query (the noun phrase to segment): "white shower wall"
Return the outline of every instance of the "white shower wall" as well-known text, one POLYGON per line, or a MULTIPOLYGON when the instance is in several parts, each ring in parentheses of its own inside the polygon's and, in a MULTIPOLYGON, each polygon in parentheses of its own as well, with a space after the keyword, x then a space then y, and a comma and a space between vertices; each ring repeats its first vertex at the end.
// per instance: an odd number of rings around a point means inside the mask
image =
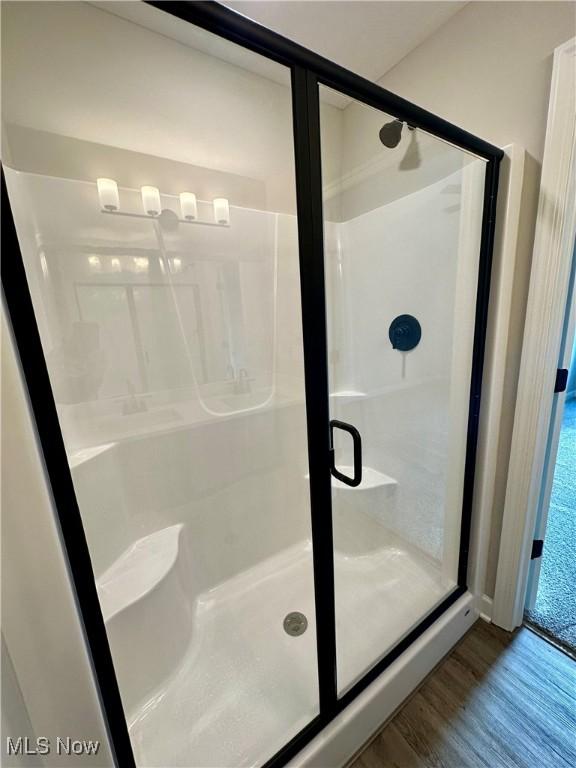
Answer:
MULTIPOLYGON (((447 485, 453 321, 460 218, 450 196, 438 193, 458 181, 455 175, 421 191, 345 223, 332 224, 328 237, 338 241, 342 266, 342 287, 356 332, 343 335, 334 389, 360 392, 360 397, 341 398, 340 416, 358 427, 366 440, 365 464, 397 480, 396 494, 381 509, 372 511, 381 523, 437 559, 441 559, 447 485), (405 313, 417 315, 424 331, 417 350, 404 354, 391 349, 387 329, 394 316, 405 313), (339 385, 339 368, 346 369, 345 380, 339 385)), ((214 420, 199 410, 196 423, 111 444, 104 452, 74 467, 77 483, 87 483, 109 464, 108 477, 115 474, 122 485, 103 507, 109 510, 123 509, 129 531, 125 542, 185 519, 207 537, 204 550, 213 553, 221 528, 230 528, 233 545, 221 561, 232 569, 218 577, 216 565, 198 568, 199 575, 214 583, 258 562, 259 558, 292 544, 306 533, 306 526, 293 526, 305 508, 307 491, 302 482, 307 470, 305 454, 289 475, 275 457, 285 440, 292 439, 289 455, 305 444, 305 416, 302 371, 294 375, 301 337, 297 262, 290 250, 297 247, 294 217, 281 216, 279 244, 277 371, 279 392, 269 408, 214 420), (269 497, 250 504, 250 476, 269 472, 265 488, 269 497), (265 511, 280 502, 285 514, 273 518, 265 511), (225 452, 228 460, 221 465, 214 459, 225 452), (247 546, 238 546, 244 528, 247 546), (121 456, 117 471, 112 452, 121 456), (245 558, 235 566, 235 551, 245 558), (255 529, 263 534, 255 539, 250 533, 255 529)), ((92 515, 104 546, 118 548, 121 544, 107 535, 109 519, 102 512, 92 515)), ((85 492, 86 503, 101 505, 97 495, 85 492)), ((255 302, 247 282, 243 288, 247 304, 255 302)), ((346 331, 347 318, 341 317, 339 326, 346 331)), ((272 322, 260 328, 271 333, 272 322)), ((112 557, 104 555, 101 562, 109 564, 112 557)), ((333 285, 333 273, 326 278, 333 285)), ((112 494, 108 485, 103 494, 112 494)))
MULTIPOLYGON (((278 622, 292 608, 304 609, 314 630, 309 488, 297 229, 295 216, 231 206, 231 229, 174 225, 101 214, 94 184, 8 171, 8 184, 68 454, 129 723, 143 764, 152 758, 155 737, 144 721, 151 706, 162 740, 189 686, 209 674, 220 685, 219 671, 240 648, 219 647, 215 669, 192 663, 209 626, 228 626, 238 611, 257 611, 261 602, 251 590, 279 589, 290 572, 294 596, 260 620, 274 638, 278 622), (149 289, 155 284, 164 299, 146 307, 145 337, 136 339, 118 320, 128 300, 125 292, 99 306, 101 291, 149 289), (100 308, 90 322, 103 325, 98 366, 81 364, 83 351, 65 341, 87 306, 100 308), (138 357, 145 348, 161 356, 154 388, 139 378, 138 357), (249 372, 251 393, 238 394, 233 377, 241 365, 249 372), (158 568, 159 580, 146 587, 137 573, 143 565, 147 575, 158 568), (131 361, 133 381, 118 375, 118 367, 131 361), (148 562, 138 563, 137 551, 150 551, 148 562), (91 296, 89 305, 77 294, 80 286, 91 296), (202 375, 200 347, 209 360, 202 375), (145 407, 125 411, 134 401, 145 407), (78 372, 83 383, 70 386, 78 372), (190 289, 184 300, 178 290, 190 289)), ((336 416, 357 426, 365 440, 365 484, 353 493, 334 484, 333 500, 338 618, 339 686, 343 689, 453 586, 453 573, 442 567, 449 485, 448 437, 454 370, 455 295, 462 252, 461 172, 352 219, 326 223, 326 278, 329 294, 331 408, 336 416), (421 344, 405 356, 391 349, 387 328, 396 314, 416 314, 424 329, 421 344), (361 648, 349 631, 365 615, 373 615, 375 624, 361 648), (395 611, 396 621, 383 636, 375 604, 395 611), (369 488, 372 471, 391 479, 389 486, 369 488), (403 596, 409 585, 417 587, 403 610, 403 596), (388 576, 393 572, 402 579, 400 588, 388 576)), ((303 704, 288 715, 294 734, 316 711, 314 632, 295 658, 268 674, 265 656, 246 661, 247 691, 258 674, 280 686, 293 685, 303 704)), ((137 210, 137 191, 120 189, 125 210, 137 210)), ((210 715, 222 728, 236 710, 211 710, 210 715)), ((197 734, 198 761, 214 747, 197 734)), ((176 213, 176 199, 163 195, 163 205, 176 213)))
MULTIPOLYGON (((146 393, 147 412, 125 416, 121 407, 131 393, 121 381, 122 393, 102 394, 90 402, 57 402, 97 575, 103 571, 136 539, 181 521, 197 530, 198 554, 222 552, 217 564, 212 557, 197 570, 200 589, 230 577, 309 535, 305 416, 296 219, 292 215, 233 209, 231 230, 185 227, 166 234, 165 246, 183 260, 183 272, 162 277, 167 301, 182 304, 170 294, 170 286, 182 285, 190 264, 202 269, 217 261, 245 265, 239 286, 247 367, 261 393, 249 408, 221 407, 214 415, 211 385, 198 383, 194 337, 159 310, 154 317, 164 356, 184 382, 146 393), (280 504, 284 512, 267 513, 280 504)), ((434 558, 441 559, 447 485, 455 296, 461 231, 460 198, 463 170, 427 187, 350 220, 326 225, 327 279, 333 347, 330 351, 331 391, 356 392, 356 396, 338 398, 339 417, 356 425, 365 439, 364 464, 396 480, 396 492, 372 512, 379 522, 434 558), (409 354, 392 350, 387 331, 394 316, 414 313, 423 328, 421 344, 409 354)), ((37 305, 45 309, 39 326, 46 348, 54 348, 77 315, 76 285, 110 287, 119 282, 102 255, 100 271, 92 272, 89 259, 104 242, 107 248, 142 248, 153 257, 158 247, 150 222, 110 221, 97 209, 94 184, 8 172, 17 220, 22 230, 29 230, 24 204, 37 211, 36 232, 29 231, 30 257, 26 265, 37 305)), ((132 337, 116 332, 114 360, 133 359, 132 337)), ((136 286, 147 286, 151 276, 122 270, 121 280, 136 286)), ((205 328, 205 350, 222 342, 205 328)), ((134 193, 122 191, 128 207, 134 193)))
MULTIPOLYGON (((168 748, 172 765, 250 764, 255 753, 265 759, 318 713, 315 619, 297 227, 295 216, 232 206, 230 229, 117 217, 99 211, 95 184, 7 171, 7 181, 127 720, 139 765, 155 765, 168 748), (298 645, 282 629, 282 618, 293 609, 305 612, 310 629, 298 645), (249 374, 250 392, 237 392, 237 372, 244 365, 249 374), (238 722, 238 711, 261 731, 256 742, 238 722), (139 318, 140 336, 129 332, 128 316, 139 318), (76 324, 93 330, 73 341, 76 324), (156 301, 142 304, 142 296, 154 288, 156 301), (215 746, 214 733, 234 735, 215 746), (282 701, 265 705, 282 691, 282 701)), ((452 330, 463 320, 455 303, 456 286, 467 276, 460 263, 471 255, 463 245, 466 170, 356 217, 326 224, 326 275, 329 303, 331 411, 359 428, 364 441, 364 483, 353 491, 333 482, 338 685, 343 692, 454 587, 453 562, 444 562, 458 531, 459 507, 447 515, 451 488, 463 475, 450 465, 449 425, 454 430, 452 389, 462 389, 454 359, 459 347, 452 330), (419 318, 424 332, 419 346, 405 356, 391 349, 387 326, 396 315, 411 312, 419 318)), ((137 191, 121 188, 122 210, 138 211, 137 191)), ((177 214, 176 198, 163 196, 163 207, 177 214)), ((469 372, 468 348, 462 358, 462 370, 469 372)), ((209 218, 209 207, 201 203, 201 218, 209 218)), ((352 463, 344 448, 338 460, 352 463)))
MULTIPOLYGON (((208 561, 196 568, 199 590, 231 576, 307 535, 309 524, 306 476, 307 464, 296 217, 232 207, 230 229, 192 225, 161 232, 164 254, 159 250, 153 222, 101 214, 94 184, 6 171, 17 225, 25 246, 25 260, 58 410, 97 576, 136 539, 181 521, 193 527, 200 561, 209 552, 208 561), (140 339, 129 331, 129 289, 135 293, 153 288, 164 301, 148 304, 140 339), (69 338, 79 320, 98 326, 97 349, 89 355, 69 338), (143 349, 148 363, 156 353, 163 380, 142 382, 136 359, 143 349), (233 379, 243 367, 247 371, 251 391, 247 405, 234 391, 233 379), (206 356, 215 355, 222 359, 201 376, 199 345, 206 356), (138 413, 125 413, 134 397, 144 408, 138 413), (286 512, 274 511, 280 501, 286 512), (178 291, 191 289, 185 298, 178 291)), ((121 189, 123 210, 137 210, 137 192, 121 189)), ((163 195, 163 205, 177 212, 177 200, 163 195)), ((200 205, 200 216, 209 220, 210 211, 200 205)))
MULTIPOLYGON (((396 480, 396 492, 372 513, 388 528, 435 559, 442 560, 446 504, 459 503, 448 495, 455 480, 449 461, 449 426, 457 431, 463 425, 451 423, 451 396, 460 385, 468 386, 454 370, 455 328, 467 327, 474 314, 473 300, 464 310, 468 317, 458 316, 457 295, 459 260, 470 258, 468 277, 473 277, 478 255, 462 248, 462 231, 466 221, 461 212, 476 201, 461 196, 466 168, 428 186, 347 221, 327 224, 329 268, 331 348, 331 393, 350 392, 350 396, 333 397, 333 409, 339 418, 355 425, 363 435, 363 464, 396 480), (400 314, 411 314, 421 322, 422 338, 416 349, 404 354, 392 348, 387 332, 391 321, 400 314)), ((460 361, 463 375, 471 355, 471 343, 467 344, 460 361)), ((342 463, 351 463, 351 444, 344 445, 342 463)), ((467 238, 473 250, 478 241, 478 233, 470 230, 467 238)))

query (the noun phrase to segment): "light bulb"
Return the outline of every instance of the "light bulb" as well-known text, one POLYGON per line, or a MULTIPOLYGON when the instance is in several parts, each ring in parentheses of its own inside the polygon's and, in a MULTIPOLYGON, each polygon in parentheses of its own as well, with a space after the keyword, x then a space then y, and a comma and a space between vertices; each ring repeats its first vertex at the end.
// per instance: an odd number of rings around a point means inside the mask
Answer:
POLYGON ((99 257, 100 256, 92 255, 88 257, 89 267, 91 272, 101 272, 101 261, 99 257))
POLYGON ((119 258, 115 257, 113 257, 110 262, 111 268, 113 272, 120 272, 121 270, 121 263, 119 258))
POLYGON ((135 272, 140 273, 147 272, 148 270, 149 261, 147 257, 134 257, 133 260, 134 268, 135 272))
POLYGON ((149 216, 158 216, 161 211, 161 207, 160 194, 158 188, 150 186, 143 186, 141 189, 141 193, 144 210, 149 216))
POLYGON ((179 194, 182 219, 193 220, 197 219, 197 205, 196 194, 189 192, 183 192, 179 194))
POLYGON ((217 198, 213 200, 213 204, 215 221, 219 224, 225 225, 229 224, 230 220, 229 205, 228 200, 224 198, 217 198))
POLYGON ((172 264, 173 272, 176 273, 181 272, 182 268, 182 262, 180 258, 175 256, 172 260, 172 264))
POLYGON ((113 179, 103 178, 97 178, 97 186, 100 205, 102 209, 109 211, 114 211, 119 209, 119 195, 117 183, 113 179))

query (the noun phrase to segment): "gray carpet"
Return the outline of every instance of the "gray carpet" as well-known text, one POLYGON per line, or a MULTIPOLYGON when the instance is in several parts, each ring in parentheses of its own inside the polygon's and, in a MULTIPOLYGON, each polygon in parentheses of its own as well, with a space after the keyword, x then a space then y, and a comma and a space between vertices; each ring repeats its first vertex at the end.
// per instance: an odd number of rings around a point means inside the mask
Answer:
POLYGON ((535 609, 527 612, 527 619, 570 651, 576 654, 576 399, 570 399, 565 405, 546 532, 538 593, 535 609))

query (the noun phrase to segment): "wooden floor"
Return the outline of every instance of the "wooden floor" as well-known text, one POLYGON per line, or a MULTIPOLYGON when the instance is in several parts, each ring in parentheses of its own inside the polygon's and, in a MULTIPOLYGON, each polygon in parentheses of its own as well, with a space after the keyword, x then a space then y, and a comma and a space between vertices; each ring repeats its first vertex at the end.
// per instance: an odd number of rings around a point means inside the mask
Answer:
POLYGON ((375 739, 352 763, 351 768, 560 768, 576 766, 576 662, 526 628, 521 628, 513 636, 480 620, 470 632, 375 739))

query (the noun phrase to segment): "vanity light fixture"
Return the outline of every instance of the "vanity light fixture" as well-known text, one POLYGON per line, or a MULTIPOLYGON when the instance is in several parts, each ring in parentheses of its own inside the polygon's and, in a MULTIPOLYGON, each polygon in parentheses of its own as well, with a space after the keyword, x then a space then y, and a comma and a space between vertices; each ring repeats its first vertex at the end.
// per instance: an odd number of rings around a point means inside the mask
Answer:
POLYGON ((224 225, 229 225, 230 221, 229 204, 227 198, 216 198, 213 200, 214 216, 215 220, 217 224, 224 225))
POLYGON ((119 207, 119 194, 117 184, 115 180, 107 178, 97 178, 97 185, 99 200, 101 208, 107 211, 117 211, 119 207))
POLYGON ((141 186, 141 193, 142 201, 145 213, 150 216, 158 216, 161 211, 160 193, 157 187, 150 186, 141 186))
MULTIPOLYGON (((159 226, 166 226, 178 223, 200 225, 216 227, 230 227, 229 201, 225 198, 217 198, 213 200, 214 220, 198 220, 198 202, 195 193, 186 191, 179 194, 180 212, 182 218, 178 218, 172 209, 166 209, 166 222, 161 214, 162 206, 160 192, 157 187, 145 185, 141 187, 141 196, 144 213, 139 213, 119 210, 119 195, 117 182, 112 179, 100 178, 96 179, 101 213, 140 219, 152 218, 159 219, 159 226)), ((117 266, 113 264, 113 271, 122 271, 117 266)))
POLYGON ((198 215, 196 194, 189 192, 183 192, 179 194, 181 213, 184 220, 191 221, 197 220, 198 215))

